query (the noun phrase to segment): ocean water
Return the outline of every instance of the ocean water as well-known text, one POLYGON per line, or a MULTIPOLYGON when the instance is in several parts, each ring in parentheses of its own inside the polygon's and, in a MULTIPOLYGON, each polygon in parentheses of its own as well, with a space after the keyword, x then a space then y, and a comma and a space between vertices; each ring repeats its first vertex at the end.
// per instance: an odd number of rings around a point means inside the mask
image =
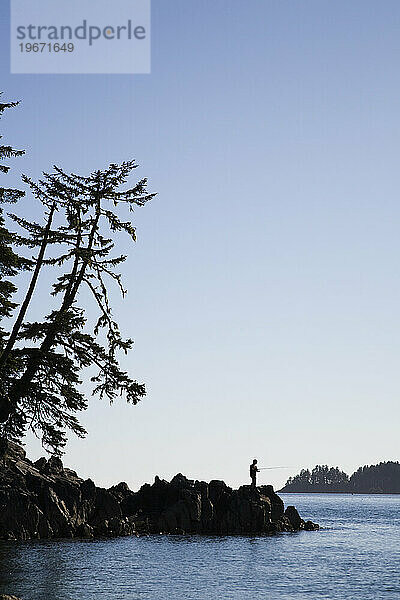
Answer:
POLYGON ((26 600, 262 600, 383 600, 400 600, 400 496, 356 495, 282 495, 286 505, 295 504, 303 518, 321 523, 322 529, 316 532, 285 533, 270 537, 234 537, 156 536, 95 541, 30 542, 18 543, 0 542, 0 592, 14 593, 26 600))

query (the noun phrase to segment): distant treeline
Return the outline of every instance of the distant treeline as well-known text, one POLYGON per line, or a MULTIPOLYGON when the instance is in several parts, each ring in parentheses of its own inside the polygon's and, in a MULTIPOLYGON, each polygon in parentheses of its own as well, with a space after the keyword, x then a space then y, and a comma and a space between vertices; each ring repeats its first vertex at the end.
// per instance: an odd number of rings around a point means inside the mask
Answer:
POLYGON ((361 467, 349 477, 346 473, 342 471, 337 467, 329 467, 325 465, 318 465, 311 471, 307 469, 301 470, 300 474, 289 478, 281 492, 303 493, 308 492, 316 492, 363 493, 380 493, 395 494, 400 493, 400 462, 388 461, 390 462, 382 462, 376 465, 361 467))

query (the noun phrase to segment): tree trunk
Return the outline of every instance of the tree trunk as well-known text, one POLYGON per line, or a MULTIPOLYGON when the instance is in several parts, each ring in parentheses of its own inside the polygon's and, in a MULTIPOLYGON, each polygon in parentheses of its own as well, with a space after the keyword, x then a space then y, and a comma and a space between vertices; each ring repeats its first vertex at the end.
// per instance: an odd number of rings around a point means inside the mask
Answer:
POLYGON ((42 265, 51 227, 56 205, 57 204, 53 203, 49 215, 43 237, 34 272, 26 295, 13 328, 6 346, 0 357, 0 372, 4 367, 15 343, 20 329, 24 319, 35 288, 42 265))
POLYGON ((100 199, 99 199, 95 217, 90 234, 87 247, 85 249, 87 256, 83 261, 79 273, 77 274, 76 262, 71 273, 71 281, 65 293, 63 302, 53 321, 50 325, 47 333, 40 347, 38 357, 32 358, 20 380, 15 385, 10 394, 11 403, 15 406, 19 400, 23 397, 27 388, 35 376, 40 366, 41 357, 49 351, 54 344, 59 326, 59 320, 72 305, 83 279, 90 258, 95 234, 96 233, 100 216, 100 199))

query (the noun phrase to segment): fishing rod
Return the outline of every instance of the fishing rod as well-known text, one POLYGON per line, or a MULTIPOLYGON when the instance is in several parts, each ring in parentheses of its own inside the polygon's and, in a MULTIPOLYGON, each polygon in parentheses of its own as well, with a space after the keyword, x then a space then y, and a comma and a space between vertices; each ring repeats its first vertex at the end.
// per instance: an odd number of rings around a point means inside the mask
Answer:
POLYGON ((289 469, 294 467, 284 466, 274 466, 272 467, 259 467, 259 470, 263 470, 280 469, 289 469))

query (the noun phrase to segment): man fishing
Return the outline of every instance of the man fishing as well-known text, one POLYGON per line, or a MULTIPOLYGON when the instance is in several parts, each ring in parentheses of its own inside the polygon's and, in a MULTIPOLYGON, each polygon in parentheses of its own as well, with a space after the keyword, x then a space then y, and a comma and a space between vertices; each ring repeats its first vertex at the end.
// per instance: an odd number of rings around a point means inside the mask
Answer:
POLYGON ((256 480, 257 472, 261 471, 260 470, 257 466, 257 459, 253 459, 253 461, 251 465, 250 466, 250 477, 252 482, 251 485, 252 487, 256 487, 256 480))

